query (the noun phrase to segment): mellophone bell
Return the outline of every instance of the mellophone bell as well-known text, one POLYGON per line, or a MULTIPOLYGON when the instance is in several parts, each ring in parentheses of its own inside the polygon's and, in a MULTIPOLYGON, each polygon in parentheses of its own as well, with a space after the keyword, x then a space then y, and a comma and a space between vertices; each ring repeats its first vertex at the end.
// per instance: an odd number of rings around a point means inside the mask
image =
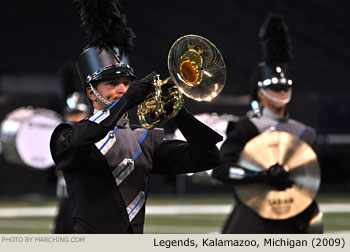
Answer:
POLYGON ((168 69, 171 76, 162 81, 157 74, 154 80, 155 92, 149 95, 144 102, 139 105, 137 114, 141 125, 148 130, 175 117, 183 106, 184 102, 182 94, 197 101, 210 101, 220 94, 226 82, 226 68, 223 57, 215 45, 205 38, 197 35, 185 35, 176 40, 169 50, 168 59, 168 69))
POLYGON ((0 136, 2 154, 7 162, 25 166, 30 168, 43 170, 52 167, 54 163, 51 156, 49 145, 51 135, 56 126, 62 122, 61 116, 57 113, 51 110, 44 108, 34 108, 29 106, 18 108, 9 113, 1 123, 0 136))

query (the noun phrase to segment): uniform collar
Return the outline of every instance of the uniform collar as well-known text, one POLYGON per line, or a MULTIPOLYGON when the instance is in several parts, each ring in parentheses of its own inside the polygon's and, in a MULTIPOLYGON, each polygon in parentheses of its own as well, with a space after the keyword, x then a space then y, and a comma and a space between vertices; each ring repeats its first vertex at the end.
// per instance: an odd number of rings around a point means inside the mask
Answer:
POLYGON ((266 107, 264 107, 262 113, 262 117, 268 118, 271 119, 278 121, 287 121, 289 118, 289 116, 287 112, 284 117, 282 117, 279 115, 273 112, 266 107))
POLYGON ((129 127, 129 119, 126 117, 128 117, 127 113, 125 118, 120 118, 118 122, 117 121, 117 126, 120 128, 124 128, 129 127))

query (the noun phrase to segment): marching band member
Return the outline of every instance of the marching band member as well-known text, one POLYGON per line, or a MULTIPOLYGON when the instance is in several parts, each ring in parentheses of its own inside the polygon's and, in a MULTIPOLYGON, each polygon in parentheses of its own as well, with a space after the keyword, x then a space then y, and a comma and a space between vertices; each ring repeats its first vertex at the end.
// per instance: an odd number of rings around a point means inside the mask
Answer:
POLYGON ((51 152, 58 169, 63 172, 67 185, 68 193, 73 202, 73 216, 75 224, 74 228, 76 233, 143 233, 147 192, 151 174, 175 174, 202 171, 212 168, 220 163, 219 152, 215 145, 223 138, 214 131, 197 120, 185 109, 181 110, 173 120, 185 136, 187 142, 178 140, 164 140, 164 132, 159 127, 149 131, 139 127, 130 127, 127 111, 141 103, 153 89, 154 72, 137 81, 128 59, 128 55, 132 48, 133 32, 126 25, 125 17, 120 11, 119 1, 114 0, 78 0, 81 13, 82 26, 88 34, 89 45, 78 58, 76 63, 83 87, 93 107, 93 113, 88 119, 73 123, 63 123, 56 128, 51 139, 51 152))
MULTIPOLYGON (((72 214, 72 202, 69 196, 67 191, 66 184, 62 171, 57 170, 57 187, 56 194, 59 200, 58 209, 57 215, 55 219, 54 233, 59 234, 70 234, 74 233, 73 225, 74 226, 72 214)), ((79 121, 84 119, 89 116, 89 105, 87 104, 86 97, 78 92, 74 92, 68 96, 66 100, 67 105, 65 111, 64 118, 65 116, 65 121, 79 121)), ((66 71, 71 73, 74 69, 67 68, 66 71)))
MULTIPOLYGON (((270 14, 266 20, 260 31, 264 53, 264 60, 258 66, 252 78, 256 96, 252 104, 253 116, 230 122, 227 128, 227 137, 220 150, 222 158, 222 164, 213 170, 212 176, 220 181, 237 185, 244 183, 258 182, 269 184, 277 190, 284 190, 291 187, 293 183, 283 166, 275 165, 263 172, 254 172, 236 166, 237 162, 247 142, 263 132, 274 130, 287 132, 296 136, 312 146, 315 140, 315 129, 289 118, 286 107, 291 98, 293 85, 288 70, 288 63, 290 59, 290 43, 283 17, 276 14, 270 14), (261 100, 259 105, 255 99, 261 100), (259 109, 262 104, 262 110, 259 109)), ((322 232, 322 228, 312 231, 310 225, 311 219, 320 213, 315 200, 302 212, 292 218, 281 220, 275 220, 263 218, 243 203, 235 193, 236 204, 233 211, 228 218, 222 231, 224 233, 295 233, 322 232)))

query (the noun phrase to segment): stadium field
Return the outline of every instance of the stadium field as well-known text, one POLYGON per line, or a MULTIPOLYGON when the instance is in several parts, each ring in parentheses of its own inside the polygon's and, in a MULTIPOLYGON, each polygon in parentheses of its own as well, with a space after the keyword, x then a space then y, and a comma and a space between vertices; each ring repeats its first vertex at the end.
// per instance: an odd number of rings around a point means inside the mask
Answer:
MULTIPOLYGON (((160 234, 169 234, 173 233, 182 234, 197 234, 220 233, 221 228, 228 214, 231 210, 233 206, 233 201, 230 195, 218 196, 208 195, 192 196, 170 196, 149 196, 146 210, 145 233, 160 234)), ((19 200, 0 199, 0 233, 5 234, 48 234, 52 232, 57 202, 55 199, 17 199, 19 200)), ((323 212, 324 233, 350 233, 350 199, 345 195, 321 195, 317 199, 323 212)))

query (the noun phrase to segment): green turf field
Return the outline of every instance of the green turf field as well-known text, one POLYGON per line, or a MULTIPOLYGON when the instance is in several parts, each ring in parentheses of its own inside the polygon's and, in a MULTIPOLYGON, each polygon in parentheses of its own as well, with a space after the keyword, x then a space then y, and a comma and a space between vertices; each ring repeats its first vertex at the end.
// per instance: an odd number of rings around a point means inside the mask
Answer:
MULTIPOLYGON (((219 233, 226 218, 226 214, 182 214, 158 215, 152 214, 146 216, 145 227, 145 233, 175 233, 184 234, 197 233, 201 234, 208 233, 219 233)), ((52 232, 54 216, 37 216, 35 217, 0 217, 0 233, 15 234, 43 234, 52 232)), ((147 206, 182 205, 212 205, 229 204, 233 203, 231 196, 227 195, 221 196, 202 196, 149 196, 147 206)), ((323 215, 325 233, 350 233, 350 212, 340 213, 330 212, 323 215)), ((15 207, 54 207, 58 202, 54 199, 46 199, 26 200, 0 199, 0 209, 4 210, 15 207)), ((350 198, 346 195, 322 195, 317 198, 319 203, 350 203, 350 198)))

